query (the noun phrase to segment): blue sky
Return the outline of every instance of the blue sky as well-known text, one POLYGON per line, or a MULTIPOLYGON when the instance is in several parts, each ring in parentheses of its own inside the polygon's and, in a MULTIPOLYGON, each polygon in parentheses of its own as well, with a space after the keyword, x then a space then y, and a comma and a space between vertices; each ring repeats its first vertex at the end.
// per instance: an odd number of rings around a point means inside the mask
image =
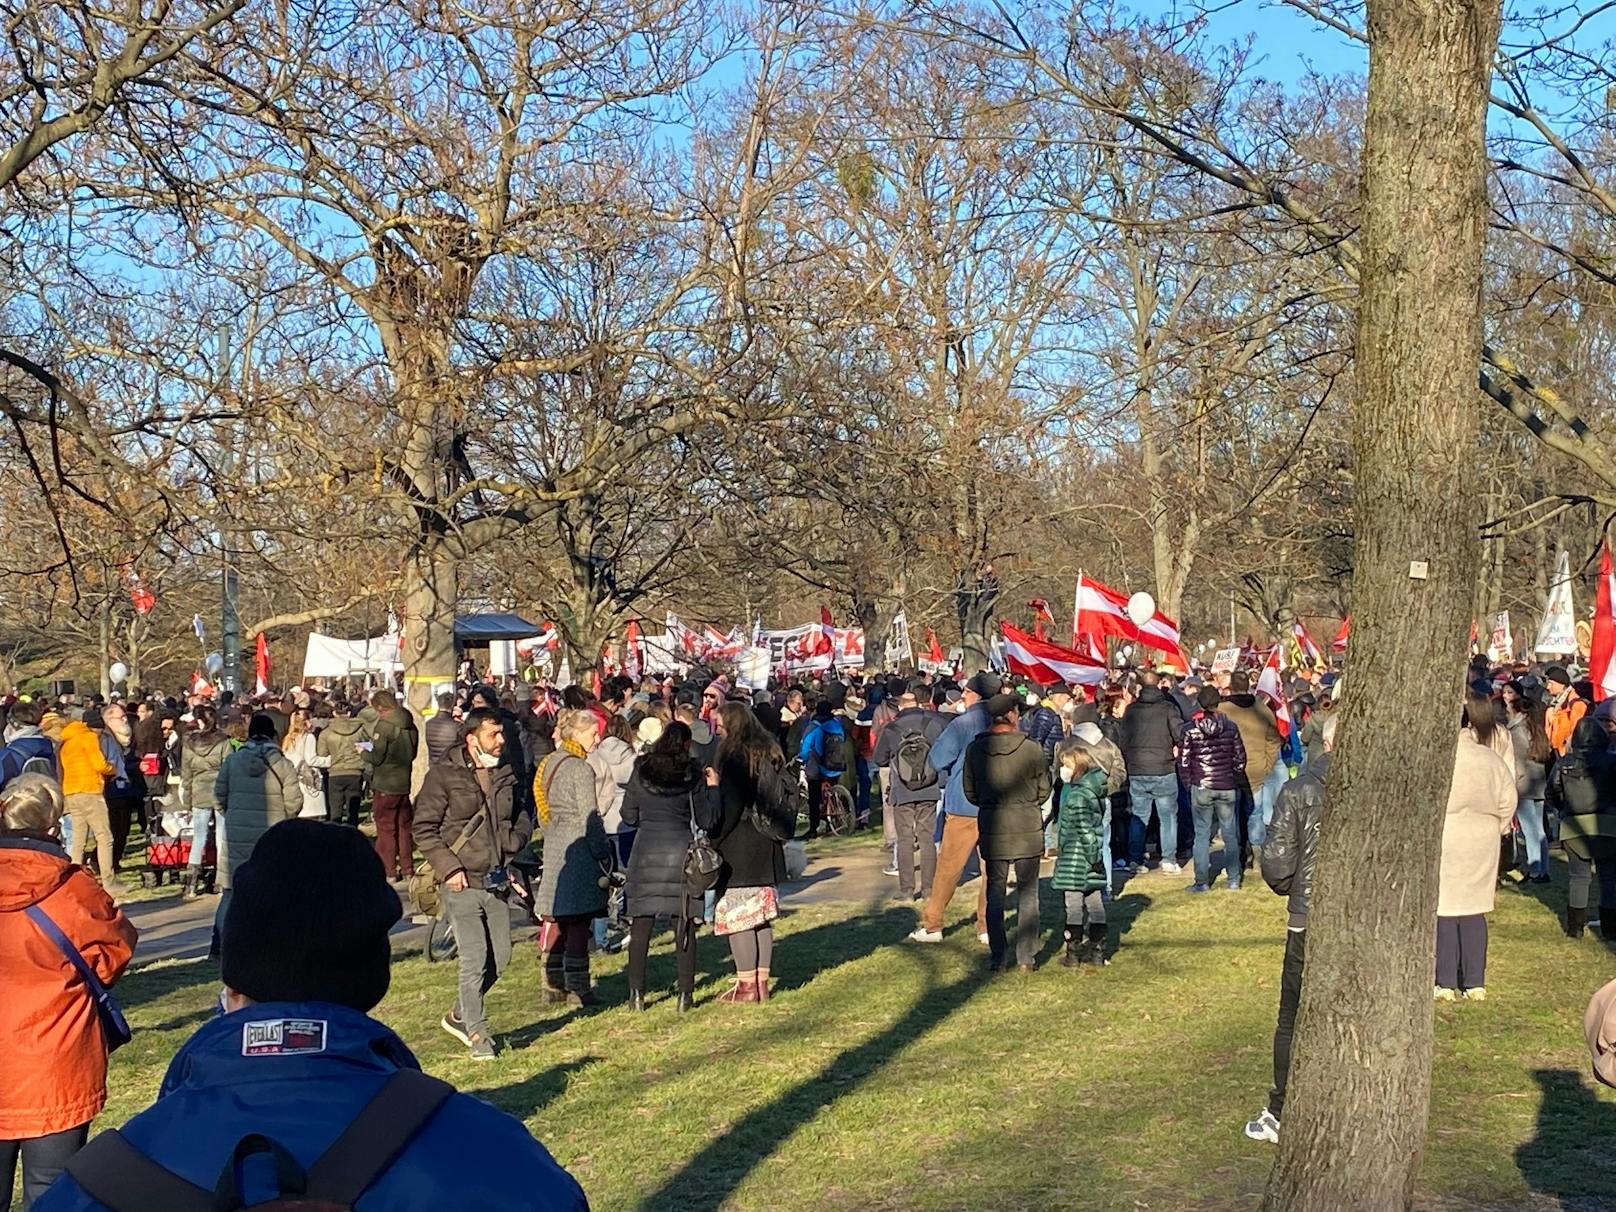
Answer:
POLYGON ((1291 86, 1311 69, 1330 74, 1367 70, 1367 49, 1322 25, 1288 5, 1267 0, 1226 0, 1221 4, 1203 4, 1181 0, 1138 0, 1135 10, 1146 16, 1188 19, 1211 7, 1206 36, 1214 43, 1227 44, 1255 37, 1254 68, 1260 76, 1291 86))

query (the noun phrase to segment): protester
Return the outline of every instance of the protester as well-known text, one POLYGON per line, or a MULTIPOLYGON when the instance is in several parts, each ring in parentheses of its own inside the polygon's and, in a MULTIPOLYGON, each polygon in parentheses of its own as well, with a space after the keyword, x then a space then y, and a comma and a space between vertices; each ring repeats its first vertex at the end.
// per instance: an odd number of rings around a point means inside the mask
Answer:
POLYGON ((413 872, 412 813, 409 796, 416 747, 407 712, 403 711, 392 693, 382 690, 375 693, 369 701, 378 718, 371 729, 373 745, 371 756, 373 797, 372 812, 376 828, 376 851, 390 879, 403 881, 413 872))
POLYGON ((1148 670, 1141 675, 1142 685, 1136 698, 1121 719, 1122 737, 1120 744, 1129 774, 1130 819, 1129 826, 1129 866, 1135 873, 1146 865, 1145 840, 1153 810, 1159 821, 1161 855, 1159 869, 1165 873, 1176 873, 1182 870, 1177 858, 1178 781, 1176 776, 1175 759, 1182 719, 1175 704, 1169 701, 1157 685, 1157 674, 1148 670))
MULTIPOLYGON (((269 830, 237 874, 234 902, 227 920, 221 1015, 204 1025, 174 1056, 153 1107, 92 1142, 38 1206, 41 1212, 121 1212, 132 1193, 144 1207, 164 1206, 149 1160, 171 1173, 186 1206, 211 1206, 215 1189, 233 1191, 241 1207, 287 1198, 363 1212, 421 1212, 451 1208, 532 1208, 586 1212, 584 1193, 516 1118, 423 1075, 403 1040, 367 1014, 385 996, 390 980, 389 932, 402 913, 373 849, 352 829, 310 820, 293 820, 269 830), (274 1166, 238 1162, 244 1139, 279 1158, 274 1166)), ((274 744, 273 721, 264 719, 268 742, 274 744)))
POLYGON ((601 740, 600 723, 594 711, 566 710, 559 715, 556 730, 557 750, 540 764, 533 786, 537 830, 542 834, 543 873, 535 894, 534 914, 541 919, 539 946, 544 966, 545 1000, 583 1008, 598 1004, 590 983, 590 947, 593 920, 604 914, 607 906, 607 873, 613 869, 613 855, 597 805, 595 775, 586 758, 601 740))
POLYGON ((191 837, 188 863, 182 886, 182 899, 193 900, 199 895, 198 883, 208 842, 214 839, 216 860, 222 866, 225 855, 224 819, 216 795, 216 781, 225 760, 231 751, 229 739, 218 727, 217 712, 206 705, 193 709, 194 728, 184 739, 180 772, 183 800, 191 815, 191 837))
POLYGON ((30 701, 20 701, 13 705, 7 717, 6 744, 0 751, 0 789, 24 771, 44 774, 59 780, 60 775, 55 744, 39 728, 43 713, 38 703, 30 701))
POLYGON ((358 827, 368 742, 364 724, 354 717, 352 705, 339 695, 332 704, 333 717, 318 734, 315 755, 325 763, 326 783, 326 815, 329 820, 358 827))
POLYGON ((1575 726, 1588 712, 1588 703, 1577 695, 1567 671, 1562 665, 1551 665, 1543 671, 1543 680, 1549 696, 1546 706, 1545 729, 1552 747, 1557 754, 1564 754, 1568 751, 1575 726))
POLYGON ((1566 753, 1554 763, 1547 794, 1559 817, 1562 842, 1569 870, 1565 934, 1580 939, 1588 923, 1588 901, 1592 868, 1597 865, 1600 887, 1600 929, 1605 940, 1616 939, 1616 756, 1612 756, 1606 731, 1595 718, 1583 718, 1576 723, 1566 753))
POLYGON ((1220 703, 1219 711, 1230 718, 1239 731, 1246 758, 1237 785, 1238 798, 1237 819, 1240 828, 1239 863, 1242 869, 1252 862, 1253 849, 1263 846, 1268 822, 1271 818, 1277 793, 1289 776, 1281 750, 1282 741, 1274 714, 1268 703, 1250 692, 1249 674, 1236 670, 1230 677, 1230 695, 1220 703))
POLYGON ((73 960, 47 930, 54 928, 104 987, 115 985, 133 954, 137 932, 105 892, 59 845, 59 832, 65 804, 61 788, 52 776, 28 772, 14 775, 0 791, 0 954, 6 958, 0 1009, 0 1207, 11 1208, 19 1159, 22 1171, 22 1208, 32 1207, 87 1138, 90 1124, 107 1103, 107 1046, 94 997, 73 960))
POLYGON ((1517 799, 1513 772, 1491 746, 1498 726, 1491 699, 1472 693, 1467 695, 1444 824, 1439 885, 1435 998, 1448 1002, 1462 996, 1470 1000, 1484 1000, 1488 935, 1486 917, 1495 905, 1500 837, 1508 830, 1517 799))
POLYGON ((1050 888, 1063 894, 1066 921, 1064 965, 1102 967, 1107 961, 1107 914, 1104 898, 1109 876, 1104 846, 1103 822, 1107 799, 1107 773, 1085 741, 1068 739, 1057 750, 1056 759, 1061 785, 1056 818, 1058 851, 1050 888))
POLYGON ((804 837, 813 838, 818 834, 821 821, 823 796, 827 784, 841 780, 847 772, 846 751, 847 730, 827 697, 815 706, 812 724, 805 731, 796 756, 802 761, 807 782, 808 804, 808 830, 804 837))
POLYGON ((770 734, 766 733, 748 708, 739 704, 724 704, 716 715, 720 741, 717 765, 706 769, 706 785, 716 790, 702 820, 723 860, 715 887, 714 932, 727 940, 736 969, 736 984, 717 999, 727 1004, 769 1001, 773 945, 772 921, 779 915, 777 886, 786 879, 786 866, 781 844, 764 835, 754 824, 750 813, 766 809, 762 786, 783 764, 783 757, 770 734))
POLYGON ((937 808, 945 783, 929 763, 930 752, 948 722, 941 714, 921 707, 914 692, 906 689, 897 699, 897 713, 883 727, 871 760, 883 772, 883 813, 892 819, 894 838, 894 865, 899 883, 899 896, 902 901, 927 900, 932 894, 937 863, 937 850, 934 836, 937 808), (917 846, 921 881, 916 890, 915 871, 917 846))
POLYGON ((1516 818, 1526 857, 1524 870, 1527 879, 1535 883, 1550 882, 1544 815, 1548 767, 1552 763, 1553 753, 1537 707, 1526 697, 1517 695, 1508 706, 1508 732, 1513 751, 1517 798, 1516 818))
POLYGON ((1247 765, 1246 750, 1239 730, 1231 718, 1220 711, 1221 696, 1215 688, 1203 686, 1197 697, 1199 709, 1183 730, 1177 762, 1180 779, 1190 788, 1194 826, 1193 858, 1195 879, 1189 890, 1195 893, 1206 893, 1211 887, 1210 844, 1211 829, 1215 813, 1223 841, 1225 878, 1230 891, 1239 891, 1243 879, 1237 817, 1237 793, 1247 765))
POLYGON ((105 756, 93 715, 90 721, 67 721, 63 727, 59 758, 62 774, 61 789, 65 797, 66 810, 72 820, 72 839, 69 852, 73 864, 82 864, 88 843, 93 833, 102 883, 115 899, 122 894, 115 877, 118 867, 115 838, 110 821, 105 791, 107 781, 115 776, 117 769, 105 756))
POLYGON ((966 800, 978 807, 978 845, 984 869, 990 972, 1006 968, 1005 894, 1012 865, 1017 885, 1016 967, 1023 972, 1032 972, 1038 946, 1039 914, 1039 861, 1044 850, 1042 810, 1051 793, 1050 771, 1041 747, 1019 731, 1019 702, 1013 694, 998 694, 985 703, 990 722, 988 731, 972 740, 963 757, 962 786, 966 800))
POLYGON ((1305 769, 1281 789, 1261 855, 1260 871, 1265 881, 1276 894, 1287 897, 1288 918, 1285 951, 1282 965, 1278 1017, 1273 1040, 1273 1086, 1266 1106, 1256 1119, 1245 1124, 1246 1137, 1270 1143, 1278 1142, 1290 1064, 1291 1050, 1305 964, 1307 917, 1320 820, 1325 810, 1329 756, 1334 746, 1339 717, 1332 713, 1321 726, 1317 756, 1312 757, 1305 769))
MULTIPOLYGON (((908 936, 911 941, 932 944, 942 942, 942 918, 978 844, 978 808, 963 791, 964 755, 970 743, 991 726, 985 700, 999 693, 1003 682, 995 675, 984 671, 974 675, 960 696, 961 712, 946 726, 929 751, 927 761, 944 785, 941 805, 944 817, 932 893, 925 905, 919 926, 908 936)), ((978 941, 987 944, 986 878, 980 880, 976 919, 978 941)))
POLYGON ((692 759, 690 729, 676 721, 665 728, 646 754, 636 761, 621 804, 621 824, 635 831, 624 891, 630 914, 628 961, 629 1006, 634 1011, 645 1010, 646 965, 653 926, 658 916, 668 918, 673 929, 677 964, 677 1010, 682 1013, 693 1007, 697 932, 704 915, 703 897, 689 894, 684 881, 684 863, 695 831, 713 824, 703 769, 692 759))
MULTIPOLYGON (((635 839, 635 830, 623 822, 621 812, 626 786, 633 772, 636 755, 633 744, 633 733, 626 718, 614 712, 607 717, 603 734, 598 745, 589 752, 587 759, 595 779, 596 802, 616 867, 621 871, 627 867, 635 839)), ((606 946, 608 923, 604 916, 592 923, 596 947, 606 946)))
POLYGON ((247 861, 260 837, 271 827, 299 815, 303 800, 293 767, 278 746, 273 718, 261 712, 254 715, 249 724, 246 744, 226 756, 213 783, 217 809, 226 819, 226 852, 220 856, 220 884, 222 894, 215 918, 210 958, 218 956, 233 889, 235 872, 247 861))
POLYGON ((291 763, 296 774, 302 797, 302 806, 298 815, 307 818, 324 819, 327 814, 323 767, 330 760, 320 758, 317 752, 317 738, 312 726, 312 715, 309 708, 296 708, 291 715, 287 730, 281 742, 282 751, 291 763))
POLYGON ((446 690, 439 693, 436 700, 436 710, 426 721, 423 731, 424 740, 428 754, 429 766, 441 765, 460 749, 461 723, 456 717, 457 698, 453 691, 446 690))
POLYGON ((486 995, 508 966, 512 948, 507 861, 527 844, 534 828, 531 816, 517 809, 514 774, 498 762, 506 737, 496 713, 479 708, 465 716, 460 744, 442 761, 430 767, 414 802, 413 839, 438 882, 444 911, 453 930, 459 959, 459 985, 456 1003, 442 1019, 443 1029, 467 1046, 472 1060, 493 1060, 497 1052, 484 1008, 486 995))

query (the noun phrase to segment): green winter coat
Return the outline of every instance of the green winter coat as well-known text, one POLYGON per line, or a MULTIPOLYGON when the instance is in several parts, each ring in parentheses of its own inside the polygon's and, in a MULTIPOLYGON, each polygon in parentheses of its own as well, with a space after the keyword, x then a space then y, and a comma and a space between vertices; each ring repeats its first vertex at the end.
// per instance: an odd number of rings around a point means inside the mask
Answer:
POLYGON ((1087 892, 1103 889, 1106 885, 1103 853, 1103 814, 1107 796, 1107 774, 1095 767, 1077 781, 1063 787, 1058 809, 1058 852, 1050 885, 1053 890, 1087 892))
POLYGON ((225 758, 215 778, 214 791, 217 808, 225 815, 225 856, 221 856, 222 886, 229 887, 236 870, 247 860, 260 837, 272 826, 298 816, 304 804, 295 768, 273 741, 251 740, 225 758))
POLYGON ((374 748, 370 754, 372 769, 372 787, 375 792, 396 795, 409 794, 416 746, 415 735, 404 723, 409 717, 402 707, 394 709, 386 718, 378 719, 372 730, 374 748))
POLYGON ((316 744, 316 756, 329 759, 329 772, 333 775, 360 775, 364 770, 367 759, 365 752, 356 748, 356 744, 368 739, 365 724, 352 717, 338 717, 329 721, 319 733, 316 744))

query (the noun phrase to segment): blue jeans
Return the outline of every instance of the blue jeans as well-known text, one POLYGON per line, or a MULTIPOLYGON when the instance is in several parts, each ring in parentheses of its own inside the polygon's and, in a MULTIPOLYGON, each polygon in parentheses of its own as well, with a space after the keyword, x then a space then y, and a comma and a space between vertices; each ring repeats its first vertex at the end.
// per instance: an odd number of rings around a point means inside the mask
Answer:
POLYGON ((212 808, 192 809, 192 822, 191 845, 189 856, 189 866, 192 871, 200 869, 203 864, 203 856, 209 840, 210 831, 216 814, 212 808))
POLYGON ((1178 782, 1176 774, 1169 773, 1160 775, 1137 775, 1130 778, 1128 786, 1130 805, 1129 837, 1130 861, 1138 866, 1144 862, 1146 832, 1152 809, 1156 811, 1159 821, 1162 861, 1176 862, 1177 832, 1178 782))
POLYGON ((1195 786, 1191 791, 1194 827, 1193 861, 1196 884, 1211 884, 1210 855, 1211 831, 1215 812, 1224 841, 1225 875, 1231 888, 1239 887, 1241 880, 1241 865, 1236 811, 1237 793, 1233 790, 1217 790, 1195 786))
POLYGON ((1517 820, 1526 851, 1527 863, 1526 869, 1529 876, 1547 875, 1548 871, 1544 825, 1544 801, 1540 799, 1529 799, 1523 798, 1518 801, 1517 820))
POLYGON ((873 771, 867 759, 859 756, 856 760, 857 795, 856 800, 856 815, 861 825, 866 823, 872 809, 872 793, 873 771))
POLYGON ((1253 845, 1262 845, 1266 835, 1266 829, 1271 822, 1275 805, 1279 792, 1291 776, 1289 769, 1283 758, 1279 758, 1260 786, 1255 791, 1256 807, 1260 815, 1260 828, 1254 828, 1250 840, 1253 845))

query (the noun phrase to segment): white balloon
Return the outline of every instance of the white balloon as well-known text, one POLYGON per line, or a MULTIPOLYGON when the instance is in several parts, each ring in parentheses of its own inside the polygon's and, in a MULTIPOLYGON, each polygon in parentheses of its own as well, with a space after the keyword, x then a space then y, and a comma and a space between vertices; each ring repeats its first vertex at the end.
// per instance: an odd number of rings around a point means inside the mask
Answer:
POLYGON ((110 681, 115 684, 124 682, 128 678, 130 671, 128 666, 121 661, 112 663, 108 671, 110 681))
POLYGON ((1133 648, 1130 644, 1122 649, 1122 654, 1126 659, 1131 659, 1133 652, 1133 648))
POLYGON ((1124 652, 1118 651, 1115 658, 1117 666, 1122 666, 1125 662, 1127 658, 1124 652))
POLYGON ((205 667, 209 676, 216 676, 222 671, 224 664, 222 653, 216 651, 208 654, 205 663, 205 667))
POLYGON ((1152 597, 1148 592, 1141 591, 1133 594, 1128 600, 1126 610, 1129 617, 1136 626, 1142 627, 1148 623, 1154 618, 1156 607, 1152 597))

